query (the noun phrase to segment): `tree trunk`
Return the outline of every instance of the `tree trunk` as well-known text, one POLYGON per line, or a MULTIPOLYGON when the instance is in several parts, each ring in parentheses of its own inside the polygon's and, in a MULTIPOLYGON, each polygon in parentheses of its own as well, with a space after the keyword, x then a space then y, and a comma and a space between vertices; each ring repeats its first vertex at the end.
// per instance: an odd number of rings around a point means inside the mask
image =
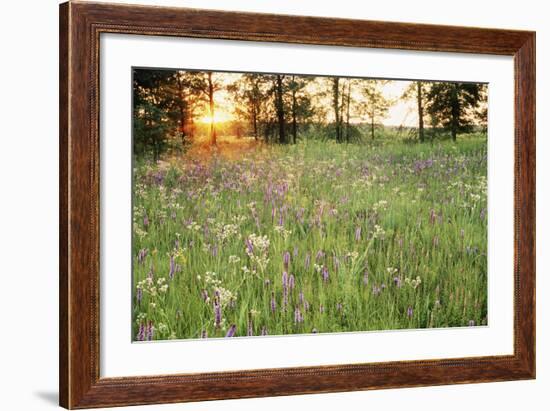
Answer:
POLYGON ((181 142, 183 146, 185 143, 186 136, 185 131, 185 126, 186 120, 185 109, 181 103, 180 106, 180 128, 181 142))
POLYGON ((346 106, 347 104, 346 112, 347 110, 346 117, 346 139, 349 144, 350 138, 350 104, 351 100, 350 96, 351 90, 351 80, 349 80, 348 86, 347 99, 346 106))
POLYGON ((297 123, 296 102, 296 90, 293 89, 292 94, 292 127, 293 143, 296 144, 297 140, 297 123))
POLYGON ((182 147, 185 143, 186 135, 186 127, 185 129, 186 123, 186 101, 184 93, 184 86, 178 74, 177 78, 178 94, 178 103, 180 118, 180 125, 179 130, 181 137, 181 141, 182 147))
POLYGON ((186 113, 185 100, 182 92, 180 92, 179 97, 179 101, 180 123, 180 127, 179 129, 181 137, 181 144, 183 145, 185 144, 186 136, 186 113))
POLYGON ((210 141, 211 145, 217 145, 217 140, 214 117, 215 116, 214 93, 214 88, 212 80, 212 72, 208 72, 208 95, 209 99, 210 119, 210 141))
POLYGON ((344 111, 346 94, 345 91, 345 83, 342 87, 342 91, 340 101, 340 112, 339 116, 340 126, 340 138, 343 143, 344 140, 344 125, 343 127, 344 121, 344 111))
POLYGON ((339 107, 339 78, 334 76, 333 81, 333 104, 335 119, 336 142, 340 142, 341 138, 340 118, 339 117, 340 112, 339 107))
POLYGON ((460 108, 459 104, 458 93, 458 84, 454 82, 452 91, 451 102, 451 135, 453 142, 456 142, 459 123, 460 108))
POLYGON ((375 139, 374 128, 374 111, 372 111, 371 114, 371 139, 373 140, 375 139))
POLYGON ((424 125, 423 118, 422 89, 422 85, 420 81, 418 81, 417 84, 417 95, 418 117, 418 126, 419 140, 420 142, 424 142, 424 125))
POLYGON ((254 139, 257 140, 258 140, 258 133, 257 114, 256 103, 254 102, 252 115, 253 119, 253 127, 254 139))
POLYGON ((282 82, 283 76, 277 74, 276 87, 276 103, 277 113, 279 128, 279 141, 282 145, 286 143, 285 125, 284 111, 283 98, 283 91, 282 82))

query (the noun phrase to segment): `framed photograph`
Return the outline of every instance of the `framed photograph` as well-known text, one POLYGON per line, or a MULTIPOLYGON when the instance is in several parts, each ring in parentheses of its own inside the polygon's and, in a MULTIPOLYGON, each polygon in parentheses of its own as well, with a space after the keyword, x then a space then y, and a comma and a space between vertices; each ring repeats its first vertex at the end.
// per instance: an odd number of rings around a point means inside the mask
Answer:
POLYGON ((535 32, 138 6, 70 2, 60 5, 60 404, 69 409, 528 379, 535 378, 535 32))

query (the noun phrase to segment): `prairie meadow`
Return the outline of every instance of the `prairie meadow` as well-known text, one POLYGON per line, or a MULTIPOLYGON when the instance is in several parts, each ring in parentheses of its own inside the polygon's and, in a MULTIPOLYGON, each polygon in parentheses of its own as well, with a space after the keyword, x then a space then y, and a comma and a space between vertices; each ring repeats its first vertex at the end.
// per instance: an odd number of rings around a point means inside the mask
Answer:
POLYGON ((483 124, 483 86, 477 91, 450 87, 450 110, 436 96, 449 91, 436 84, 413 82, 400 88, 399 100, 411 99, 416 117, 412 126, 384 125, 396 100, 383 94, 388 83, 363 84, 357 79, 310 78, 300 89, 287 75, 282 80, 273 75, 231 75, 230 80, 219 78, 217 87, 209 87, 208 73, 166 72, 159 80, 148 69, 134 76, 134 110, 132 332, 135 341, 188 339, 473 326, 487 325, 487 136, 483 124), (183 106, 177 106, 178 88, 185 79, 187 88, 196 87, 194 100, 188 95, 183 106), (457 118, 452 97, 456 97, 461 109, 457 118), (210 88, 221 95, 216 118, 216 99, 210 88), (473 101, 469 93, 480 93, 473 101))

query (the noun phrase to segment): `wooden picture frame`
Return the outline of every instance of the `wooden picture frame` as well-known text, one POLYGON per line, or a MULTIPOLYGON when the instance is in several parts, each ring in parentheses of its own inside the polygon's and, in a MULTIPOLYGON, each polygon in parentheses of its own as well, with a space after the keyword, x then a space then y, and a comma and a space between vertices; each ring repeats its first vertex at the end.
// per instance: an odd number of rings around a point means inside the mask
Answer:
POLYGON ((191 9, 70 2, 60 5, 60 335, 60 405, 69 409, 299 394, 527 379, 535 378, 535 32, 291 16, 213 11, 191 9), (169 375, 148 377, 100 378, 99 365, 100 340, 99 335, 99 232, 99 53, 101 33, 108 33, 262 41, 444 52, 478 53, 513 56, 515 76, 515 145, 514 332, 514 355, 469 358, 375 363, 169 375))

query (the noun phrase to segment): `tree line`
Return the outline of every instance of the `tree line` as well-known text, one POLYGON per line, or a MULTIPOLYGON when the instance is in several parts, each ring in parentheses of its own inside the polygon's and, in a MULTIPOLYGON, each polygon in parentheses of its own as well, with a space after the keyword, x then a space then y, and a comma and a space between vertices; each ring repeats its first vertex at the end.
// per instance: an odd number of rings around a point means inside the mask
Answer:
MULTIPOLYGON (((387 97, 383 91, 389 80, 336 77, 319 77, 299 75, 245 73, 231 76, 229 82, 225 73, 198 71, 133 69, 134 149, 136 153, 151 152, 156 159, 165 149, 169 139, 178 141, 183 146, 194 140, 197 129, 198 118, 207 116, 210 120, 205 131, 210 144, 216 145, 220 124, 216 124, 216 95, 222 91, 228 95, 233 105, 232 133, 237 137, 245 135, 270 143, 285 144, 294 144, 311 128, 338 142, 360 141, 364 136, 374 140, 376 126, 381 123, 396 100, 387 97)), ((419 143, 426 140, 426 118, 431 129, 439 128, 448 132, 455 142, 459 133, 471 130, 474 125, 487 126, 487 85, 476 83, 437 82, 413 81, 398 99, 414 101, 418 116, 417 135, 419 143)))

